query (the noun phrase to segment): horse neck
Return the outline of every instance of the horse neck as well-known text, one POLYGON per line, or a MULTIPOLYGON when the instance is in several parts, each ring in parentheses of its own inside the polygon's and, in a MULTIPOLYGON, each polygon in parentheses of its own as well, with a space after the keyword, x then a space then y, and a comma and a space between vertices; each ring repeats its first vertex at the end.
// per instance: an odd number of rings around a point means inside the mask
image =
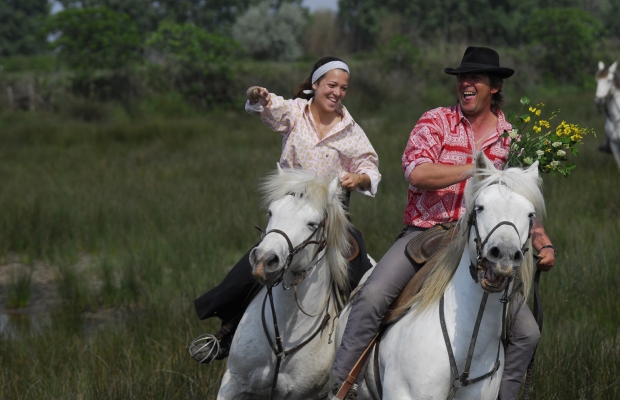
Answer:
POLYGON ((614 122, 620 120, 620 90, 616 89, 615 84, 612 84, 611 93, 607 100, 607 108, 608 118, 614 122))
MULTIPOLYGON (((446 289, 445 296, 446 309, 451 308, 455 314, 457 324, 461 321, 471 321, 471 326, 475 322, 484 292, 480 285, 474 281, 471 276, 469 267, 471 262, 469 255, 466 249, 456 271, 446 289)), ((502 304, 498 301, 501 297, 501 293, 489 294, 485 308, 484 317, 485 324, 492 323, 497 323, 501 324, 501 318, 502 304)))

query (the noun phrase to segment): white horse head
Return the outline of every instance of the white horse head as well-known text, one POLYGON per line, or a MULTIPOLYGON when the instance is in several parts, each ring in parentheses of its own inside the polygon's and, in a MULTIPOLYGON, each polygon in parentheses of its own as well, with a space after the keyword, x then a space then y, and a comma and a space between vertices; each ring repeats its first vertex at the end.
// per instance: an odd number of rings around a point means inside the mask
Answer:
POLYGON ((341 190, 338 178, 328 179, 319 178, 311 172, 297 169, 282 169, 278 167, 277 171, 268 177, 262 187, 265 194, 265 202, 268 208, 269 222, 260 244, 251 251, 250 256, 254 277, 265 286, 273 285, 286 274, 295 275, 301 273, 300 269, 306 268, 324 247, 326 250, 326 256, 333 280, 340 288, 344 288, 347 282, 347 263, 344 255, 348 248, 347 233, 350 223, 340 200, 341 190))
POLYGON ((599 61, 596 77, 597 86, 595 98, 595 103, 600 106, 605 105, 607 99, 612 93, 614 86, 620 89, 620 79, 616 75, 617 61, 608 67, 607 69, 602 61, 599 61))

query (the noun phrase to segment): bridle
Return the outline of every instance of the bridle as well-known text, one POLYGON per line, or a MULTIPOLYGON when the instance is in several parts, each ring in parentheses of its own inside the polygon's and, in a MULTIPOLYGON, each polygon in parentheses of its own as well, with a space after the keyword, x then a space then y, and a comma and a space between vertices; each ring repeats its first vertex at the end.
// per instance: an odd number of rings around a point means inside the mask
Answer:
POLYGON ((256 227, 261 233, 260 241, 257 245, 261 243, 268 234, 275 233, 283 236, 288 245, 289 251, 285 264, 279 276, 273 284, 267 286, 267 292, 263 301, 262 308, 262 324, 265 335, 276 358, 276 364, 270 394, 272 400, 276 387, 282 360, 287 356, 299 350, 312 341, 319 333, 323 331, 328 324, 331 317, 328 310, 334 287, 330 284, 331 288, 322 306, 317 313, 313 314, 307 312, 302 306, 297 296, 297 285, 303 281, 314 267, 322 260, 325 255, 318 257, 319 254, 326 248, 327 244, 325 225, 326 225, 327 215, 325 215, 315 231, 297 246, 293 246, 292 242, 288 236, 284 231, 277 229, 273 229, 266 231, 256 225, 256 227), (284 291, 294 288, 296 302, 301 312, 310 317, 316 317, 323 313, 323 318, 314 333, 301 343, 287 350, 284 349, 282 337, 279 330, 272 290, 281 283, 284 291), (316 244, 317 248, 311 260, 316 260, 310 267, 301 272, 297 278, 288 286, 284 281, 284 277, 293 260, 294 256, 310 244, 316 244), (265 314, 266 303, 269 298, 273 322, 273 326, 275 338, 271 338, 267 325, 265 314), (317 240, 313 238, 321 230, 321 237, 317 240))
MULTIPOLYGON (((463 234, 471 234, 471 229, 473 226, 476 236, 474 240, 476 247, 476 267, 470 262, 470 272, 475 282, 478 283, 477 270, 482 270, 486 269, 482 264, 483 256, 482 254, 484 246, 488 241, 492 234, 500 227, 505 225, 513 227, 519 238, 521 237, 517 227, 511 221, 501 221, 493 227, 482 241, 477 223, 476 208, 475 206, 471 211, 468 218, 467 228, 463 234)), ((527 239, 521 248, 522 255, 525 255, 529 249, 527 245, 531 236, 531 229, 533 225, 533 216, 531 216, 529 222, 528 235, 527 239)))
MULTIPOLYGON (((470 371, 476 342, 487 301, 489 292, 485 290, 482 297, 472 335, 463 373, 459 374, 451 344, 445 320, 444 301, 444 296, 441 297, 439 307, 440 323, 449 358, 452 378, 452 386, 446 400, 453 399, 457 391, 462 387, 481 381, 494 375, 500 367, 500 351, 501 341, 498 342, 496 361, 491 370, 485 374, 475 378, 469 378, 470 371)), ((520 234, 514 223, 507 221, 501 221, 493 227, 482 241, 478 227, 476 213, 477 209, 474 206, 468 218, 467 228, 464 233, 471 234, 471 229, 473 226, 476 236, 474 239, 476 246, 476 267, 470 262, 470 272, 475 282, 478 283, 477 270, 486 269, 482 265, 482 251, 484 246, 488 241, 491 235, 500 227, 505 225, 513 227, 520 239, 520 234)), ((521 282, 514 287, 509 296, 508 292, 512 278, 509 278, 500 301, 503 305, 502 316, 502 340, 506 340, 507 330, 506 318, 507 316, 507 308, 513 296, 521 287, 521 282)), ((527 244, 531 235, 531 229, 533 225, 533 218, 531 215, 528 232, 528 238, 520 249, 524 255, 528 250, 527 244)))
MULTIPOLYGON (((261 227, 255 225, 255 228, 261 232, 261 236, 257 246, 261 243, 268 234, 275 233, 283 236, 287 243, 288 247, 288 255, 284 266, 281 271, 280 275, 276 281, 270 287, 274 287, 284 280, 284 276, 291 264, 294 256, 309 245, 314 244, 318 245, 317 249, 314 254, 313 259, 326 247, 327 241, 324 228, 328 217, 326 215, 319 224, 316 230, 297 246, 293 246, 292 242, 286 233, 279 229, 273 229, 265 232, 261 227), (320 230, 323 236, 318 240, 313 240, 314 237, 320 230)), ((310 268, 305 271, 306 273, 301 280, 293 285, 295 285, 301 282, 306 275, 310 268)))
POLYGON ((609 106, 610 100, 613 100, 613 104, 620 115, 620 105, 617 100, 614 91, 615 93, 614 86, 615 84, 612 80, 610 88, 606 96, 600 99, 602 100, 602 104, 599 103, 598 106, 599 110, 603 110, 607 118, 615 125, 620 121, 620 116, 615 120, 613 120, 609 110, 609 106))

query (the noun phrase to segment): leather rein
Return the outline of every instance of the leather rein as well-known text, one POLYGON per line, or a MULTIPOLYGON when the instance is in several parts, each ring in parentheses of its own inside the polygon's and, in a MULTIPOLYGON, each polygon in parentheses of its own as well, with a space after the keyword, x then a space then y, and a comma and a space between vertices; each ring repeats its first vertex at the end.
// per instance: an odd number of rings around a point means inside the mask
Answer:
MULTIPOLYGON (((465 364, 465 368, 462 374, 459 373, 446 325, 444 306, 444 296, 442 295, 439 306, 440 322, 443 336, 449 357, 452 379, 452 386, 446 400, 452 400, 459 388, 481 381, 494 375, 501 365, 500 356, 500 351, 501 341, 498 342, 498 347, 496 361, 492 369, 487 373, 475 378, 469 379, 470 369, 479 330, 489 294, 489 292, 484 291, 480 304, 465 364)), ((471 212, 468 218, 468 224, 466 232, 470 235, 473 226, 476 236, 474 239, 476 245, 477 259, 477 266, 475 267, 470 262, 470 272, 475 282, 478 283, 477 274, 477 270, 486 269, 481 265, 482 257, 482 250, 492 234, 500 227, 504 225, 512 226, 520 238, 520 235, 516 227, 512 222, 506 221, 502 221, 493 227, 484 240, 481 239, 477 223, 475 207, 471 212)), ((502 340, 506 340, 507 330, 506 318, 507 316, 507 308, 513 296, 521 287, 521 282, 514 287, 509 296, 508 292, 512 278, 509 278, 500 301, 503 305, 502 318, 502 340)), ((529 249, 526 246, 531 234, 531 229, 534 221, 530 217, 530 226, 528 230, 528 239, 522 247, 521 250, 524 255, 529 249)))
POLYGON ((257 226, 256 227, 261 233, 260 244, 267 235, 273 232, 278 234, 284 237, 289 247, 289 253, 287 257, 286 262, 278 279, 271 285, 267 287, 267 292, 263 301, 261 316, 263 329, 272 351, 276 358, 276 364, 270 392, 270 399, 272 399, 276 388, 282 360, 289 355, 301 349, 313 340, 317 335, 323 331, 328 324, 331 318, 328 309, 332 294, 334 290, 333 285, 322 306, 317 313, 311 314, 304 310, 297 296, 297 285, 303 281, 309 273, 323 258, 325 254, 317 259, 318 254, 325 249, 327 244, 327 240, 325 234, 325 228, 327 216, 325 216, 315 231, 297 246, 293 246, 292 242, 286 233, 278 229, 273 229, 266 232, 261 228, 257 226), (294 287, 296 302, 301 312, 310 317, 316 317, 323 313, 324 315, 317 329, 305 340, 301 343, 289 349, 285 350, 277 319, 272 289, 282 283, 283 291, 294 287), (297 278, 288 286, 284 281, 284 277, 295 255, 312 243, 318 246, 312 259, 316 259, 312 266, 301 272, 297 278), (265 314, 266 304, 268 297, 272 316, 274 333, 275 337, 272 339, 268 329, 265 314), (323 236, 318 240, 312 239, 320 230, 323 236))

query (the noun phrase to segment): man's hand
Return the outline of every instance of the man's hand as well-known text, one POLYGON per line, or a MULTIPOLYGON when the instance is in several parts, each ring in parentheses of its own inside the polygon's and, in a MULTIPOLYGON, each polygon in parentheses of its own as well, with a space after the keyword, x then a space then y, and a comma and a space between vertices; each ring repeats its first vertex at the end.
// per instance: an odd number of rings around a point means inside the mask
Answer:
POLYGON ((542 248, 539 253, 538 256, 540 259, 537 266, 539 270, 544 271, 548 271, 554 266, 555 258, 555 250, 552 248, 542 248))

